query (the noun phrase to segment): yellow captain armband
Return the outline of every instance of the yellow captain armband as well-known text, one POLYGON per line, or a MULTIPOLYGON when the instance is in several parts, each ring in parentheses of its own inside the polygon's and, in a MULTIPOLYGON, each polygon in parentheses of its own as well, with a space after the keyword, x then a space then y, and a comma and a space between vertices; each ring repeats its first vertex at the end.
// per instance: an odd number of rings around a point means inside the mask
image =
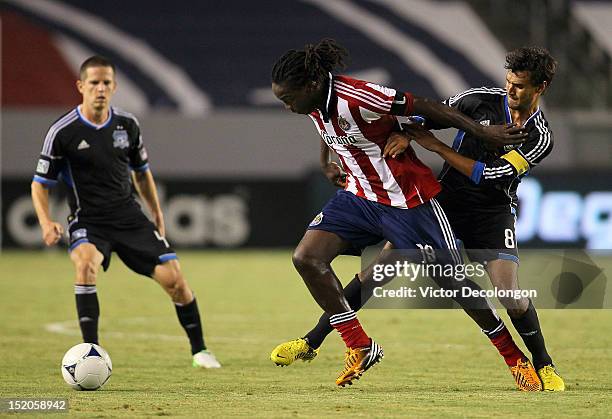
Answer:
POLYGON ((501 158, 509 162, 516 170, 518 175, 521 175, 528 171, 530 167, 528 161, 519 153, 515 150, 513 150, 501 156, 501 158))

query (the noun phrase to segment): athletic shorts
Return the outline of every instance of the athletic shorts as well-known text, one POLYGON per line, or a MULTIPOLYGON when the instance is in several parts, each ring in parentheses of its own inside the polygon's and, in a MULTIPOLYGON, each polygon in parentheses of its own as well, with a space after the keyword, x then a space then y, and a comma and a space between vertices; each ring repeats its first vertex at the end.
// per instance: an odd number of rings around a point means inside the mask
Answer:
POLYGON ((443 191, 437 197, 439 203, 445 212, 457 237, 462 243, 470 260, 485 264, 489 261, 500 259, 510 260, 519 263, 519 257, 515 233, 516 211, 511 205, 483 208, 463 204, 462 200, 457 196, 443 191))
POLYGON ((388 206, 359 197, 349 192, 341 190, 331 199, 309 225, 308 230, 322 230, 334 233, 351 245, 343 254, 360 255, 364 248, 378 243, 384 240, 391 242, 396 249, 421 249, 426 246, 447 251, 438 253, 438 261, 458 264, 462 262, 456 247, 456 241, 449 223, 441 207, 435 199, 410 209, 404 209, 388 206))
POLYGON ((123 262, 133 271, 139 274, 151 277, 156 266, 169 260, 177 259, 177 255, 164 237, 160 236, 154 224, 144 217, 141 221, 135 222, 129 226, 124 226, 117 228, 110 225, 90 223, 81 219, 69 225, 70 245, 69 252, 84 243, 93 243, 104 257, 102 265, 105 272, 110 264, 112 251, 116 253, 123 262))

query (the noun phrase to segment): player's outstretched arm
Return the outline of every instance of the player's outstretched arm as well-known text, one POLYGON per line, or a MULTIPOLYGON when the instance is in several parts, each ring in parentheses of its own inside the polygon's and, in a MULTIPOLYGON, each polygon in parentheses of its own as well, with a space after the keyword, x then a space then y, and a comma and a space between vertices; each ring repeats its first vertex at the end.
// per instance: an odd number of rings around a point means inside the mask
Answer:
POLYGON ((154 223, 159 233, 162 237, 165 236, 165 227, 163 215, 160 204, 154 179, 151 171, 147 169, 143 171, 137 171, 133 172, 133 178, 136 189, 141 198, 147 205, 153 218, 154 223))
MULTIPOLYGON (((458 153, 441 141, 436 138, 431 132, 420 126, 416 125, 412 125, 408 127, 405 127, 404 132, 409 138, 415 141, 424 148, 438 154, 451 166, 464 175, 471 178, 476 161, 458 153)), ((399 133, 393 135, 404 135, 399 133)))
POLYGON ((413 125, 404 129, 407 136, 418 143, 423 147, 438 154, 451 166, 477 184, 490 183, 497 183, 513 179, 526 173, 548 155, 552 149, 553 143, 549 133, 544 133, 539 136, 535 136, 519 147, 486 164, 480 161, 476 161, 460 154, 439 140, 430 132, 419 126, 413 125))
POLYGON ((528 134, 522 132, 520 127, 518 127, 513 124, 484 126, 480 124, 453 107, 444 104, 430 99, 414 96, 413 107, 413 114, 420 115, 430 120, 439 128, 444 128, 455 127, 485 141, 500 145, 514 144, 518 144, 524 141, 528 134))
POLYGON ((58 223, 52 220, 50 216, 49 205, 49 191, 40 182, 33 181, 31 185, 31 194, 34 208, 40 225, 42 230, 42 237, 45 245, 50 246, 56 244, 61 238, 63 234, 63 227, 58 223))

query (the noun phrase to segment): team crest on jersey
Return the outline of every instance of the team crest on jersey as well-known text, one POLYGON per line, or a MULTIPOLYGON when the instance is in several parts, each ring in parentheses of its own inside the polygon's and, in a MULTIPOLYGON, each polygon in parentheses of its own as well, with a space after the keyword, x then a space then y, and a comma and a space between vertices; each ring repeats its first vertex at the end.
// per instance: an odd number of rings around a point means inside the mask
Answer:
POLYGON ((339 116, 338 119, 338 123, 340 128, 344 131, 346 131, 350 130, 351 126, 349 122, 344 118, 341 116, 339 116))
POLYGON ((50 166, 50 164, 48 161, 41 159, 39 159, 36 171, 43 174, 47 174, 50 166))
POLYGON ((116 148, 124 149, 129 147, 129 144, 127 131, 123 130, 115 130, 113 133, 113 146, 116 148))
POLYGON ((309 225, 311 227, 319 225, 322 222, 323 218, 323 213, 321 212, 317 215, 316 215, 309 225))

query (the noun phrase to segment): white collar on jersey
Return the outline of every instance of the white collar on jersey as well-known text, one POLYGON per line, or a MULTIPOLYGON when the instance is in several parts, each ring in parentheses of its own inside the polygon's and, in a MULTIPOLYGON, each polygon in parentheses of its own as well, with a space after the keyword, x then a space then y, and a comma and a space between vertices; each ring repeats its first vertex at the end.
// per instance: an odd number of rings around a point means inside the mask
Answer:
POLYGON ((325 108, 321 113, 325 122, 329 122, 330 111, 330 107, 332 95, 333 80, 333 76, 330 71, 328 74, 329 75, 328 90, 327 98, 325 108))

